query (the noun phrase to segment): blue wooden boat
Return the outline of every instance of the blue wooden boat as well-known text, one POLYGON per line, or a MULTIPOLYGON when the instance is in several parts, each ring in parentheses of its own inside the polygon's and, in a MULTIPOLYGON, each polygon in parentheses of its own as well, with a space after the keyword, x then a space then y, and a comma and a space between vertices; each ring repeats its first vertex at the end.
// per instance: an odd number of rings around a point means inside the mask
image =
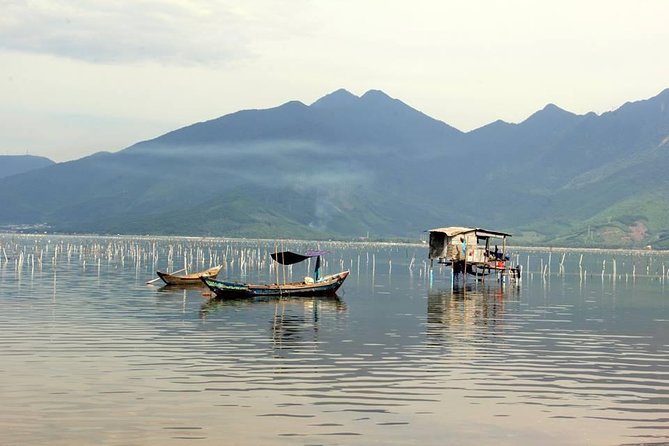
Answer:
POLYGON ((312 257, 316 257, 316 266, 313 279, 308 277, 300 282, 289 282, 281 283, 259 284, 217 280, 201 276, 200 280, 219 298, 243 298, 269 296, 334 296, 350 272, 345 271, 320 278, 320 256, 326 253, 325 251, 312 251, 302 254, 286 251, 271 254, 272 258, 280 264, 288 265, 300 262, 312 257))

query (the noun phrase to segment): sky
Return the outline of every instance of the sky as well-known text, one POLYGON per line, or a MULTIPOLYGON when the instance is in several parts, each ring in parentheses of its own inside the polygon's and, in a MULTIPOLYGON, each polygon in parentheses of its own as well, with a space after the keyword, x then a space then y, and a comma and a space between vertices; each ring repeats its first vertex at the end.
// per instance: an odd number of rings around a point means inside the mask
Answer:
POLYGON ((432 117, 466 132, 495 121, 520 122, 550 102, 576 114, 608 112, 628 102, 650 98, 669 87, 669 0, 415 0, 409 1, 377 0, 0 0, 0 154, 27 154, 45 156, 59 162, 75 159, 100 151, 116 151, 187 125, 215 118, 238 110, 270 108, 295 99, 308 104, 342 87, 359 96, 371 89, 381 90, 432 117))

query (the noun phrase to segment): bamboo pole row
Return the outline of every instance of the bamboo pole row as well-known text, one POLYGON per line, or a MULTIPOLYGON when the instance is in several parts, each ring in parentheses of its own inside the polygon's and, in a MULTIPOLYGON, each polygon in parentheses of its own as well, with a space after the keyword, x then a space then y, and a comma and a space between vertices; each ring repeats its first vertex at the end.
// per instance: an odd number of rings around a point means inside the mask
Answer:
MULTIPOLYGON (((563 252, 557 265, 558 269, 557 276, 576 275, 582 280, 588 277, 598 276, 602 280, 626 280, 640 278, 654 278, 664 281, 669 279, 669 270, 664 262, 669 261, 669 256, 663 253, 659 254, 655 257, 634 255, 626 255, 620 264, 620 258, 615 255, 603 259, 598 255, 593 255, 593 259, 599 258, 602 264, 593 264, 592 259, 588 268, 584 263, 584 254, 576 252, 579 261, 574 261, 572 268, 565 266, 565 260, 567 253, 563 252)), ((527 254, 525 266, 523 272, 527 277, 532 278, 535 274, 544 279, 551 276, 552 257, 549 252, 547 262, 544 261, 545 255, 537 254, 538 260, 527 254), (538 270, 530 268, 538 264, 538 270)), ((517 264, 519 259, 518 255, 517 264)))
MULTIPOLYGON (((54 269, 75 263, 84 271, 96 270, 99 275, 104 268, 132 266, 137 276, 151 274, 157 269, 172 271, 183 268, 190 272, 221 264, 225 275, 243 279, 274 278, 278 281, 291 281, 294 273, 304 269, 290 266, 280 270, 268 255, 275 251, 274 241, 253 241, 226 239, 218 240, 171 238, 87 237, 67 237, 19 236, 0 236, 0 268, 13 268, 18 274, 40 272, 48 265, 54 269)), ((523 273, 528 278, 539 276, 545 280, 554 275, 558 276, 577 275, 581 280, 595 276, 602 280, 626 280, 643 277, 656 278, 663 281, 669 278, 668 257, 665 253, 587 253, 555 250, 546 252, 532 251, 515 255, 516 264, 524 264, 523 273)), ((323 259, 324 272, 328 264, 336 264, 338 270, 348 269, 359 274, 363 271, 371 272, 372 276, 377 275, 377 260, 387 265, 387 276, 393 275, 393 266, 405 265, 411 277, 428 278, 430 264, 425 260, 416 260, 424 254, 424 246, 411 247, 389 244, 330 242, 326 247, 333 253, 323 259), (403 249, 405 263, 401 263, 403 249)), ((282 248, 303 251, 314 247, 314 242, 282 241, 282 248)))

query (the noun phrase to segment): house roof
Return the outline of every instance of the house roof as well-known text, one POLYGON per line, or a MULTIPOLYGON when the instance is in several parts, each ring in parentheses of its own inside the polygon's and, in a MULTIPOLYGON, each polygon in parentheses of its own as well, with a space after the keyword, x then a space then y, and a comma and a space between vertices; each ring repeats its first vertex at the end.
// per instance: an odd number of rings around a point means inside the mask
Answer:
POLYGON ((434 232, 443 233, 450 237, 456 236, 460 234, 475 232, 478 237, 509 237, 512 235, 510 234, 498 231, 493 231, 480 228, 458 227, 445 227, 441 228, 429 229, 430 233, 434 232))

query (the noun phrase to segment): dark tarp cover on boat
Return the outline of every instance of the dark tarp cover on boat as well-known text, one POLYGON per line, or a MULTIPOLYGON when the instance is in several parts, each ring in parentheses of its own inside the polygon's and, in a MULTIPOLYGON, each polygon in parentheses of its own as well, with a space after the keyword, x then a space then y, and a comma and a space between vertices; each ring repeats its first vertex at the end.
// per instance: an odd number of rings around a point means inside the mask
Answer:
POLYGON ((300 254, 288 251, 280 252, 276 253, 272 253, 271 256, 274 260, 281 264, 290 265, 301 262, 309 258, 314 257, 319 257, 329 252, 327 251, 316 250, 312 251, 309 251, 304 254, 300 254))

